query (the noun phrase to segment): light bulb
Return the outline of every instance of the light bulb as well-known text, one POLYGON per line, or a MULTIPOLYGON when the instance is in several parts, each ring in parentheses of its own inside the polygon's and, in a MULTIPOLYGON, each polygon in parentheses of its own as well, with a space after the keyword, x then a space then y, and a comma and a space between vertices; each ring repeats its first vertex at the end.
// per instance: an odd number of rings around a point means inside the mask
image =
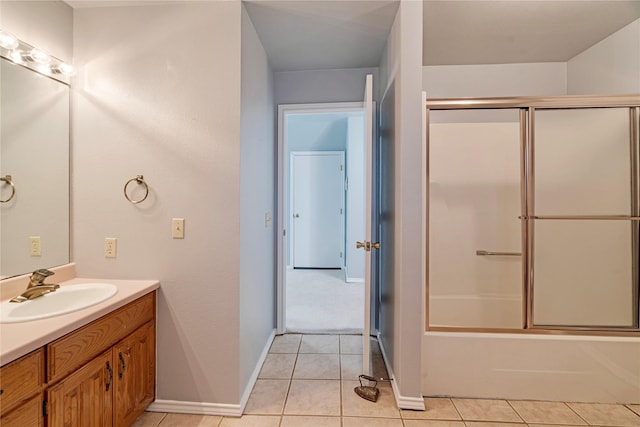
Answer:
POLYGON ((73 66, 69 64, 65 63, 60 63, 60 64, 54 67, 52 67, 52 71, 55 73, 61 74, 65 76, 71 76, 75 74, 75 70, 73 66))
POLYGON ((18 40, 13 34, 3 31, 0 30, 0 47, 1 47, 8 50, 12 50, 18 47, 19 46, 19 42, 18 40))
POLYGON ((17 64, 25 64, 24 57, 25 57, 25 53, 21 50, 16 49, 10 52, 9 56, 12 61, 17 64))
POLYGON ((29 55, 33 61, 38 63, 41 64, 49 64, 51 61, 51 56, 46 52, 42 50, 35 48, 33 48, 30 53, 29 55))

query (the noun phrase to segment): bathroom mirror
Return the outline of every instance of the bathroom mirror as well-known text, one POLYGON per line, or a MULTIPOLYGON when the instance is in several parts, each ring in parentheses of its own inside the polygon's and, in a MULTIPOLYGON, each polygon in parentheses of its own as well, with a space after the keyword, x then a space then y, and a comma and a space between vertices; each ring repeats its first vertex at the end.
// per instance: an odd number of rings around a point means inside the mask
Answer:
POLYGON ((58 266, 69 262, 69 86, 63 83, 0 58, 0 179, 0 275, 2 279, 30 272, 40 268, 58 266))

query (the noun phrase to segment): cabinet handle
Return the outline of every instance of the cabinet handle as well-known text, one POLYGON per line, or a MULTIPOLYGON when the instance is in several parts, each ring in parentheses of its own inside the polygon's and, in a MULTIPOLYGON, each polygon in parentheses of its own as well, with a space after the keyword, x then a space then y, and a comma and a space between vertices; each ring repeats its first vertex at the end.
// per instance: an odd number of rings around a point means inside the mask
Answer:
POLYGON ((109 391, 112 381, 113 375, 112 369, 108 360, 106 363, 106 367, 108 374, 108 376, 106 384, 106 391, 109 391))
POLYGON ((119 378, 122 379, 126 366, 124 358, 122 352, 119 352, 120 370, 119 374, 119 378))

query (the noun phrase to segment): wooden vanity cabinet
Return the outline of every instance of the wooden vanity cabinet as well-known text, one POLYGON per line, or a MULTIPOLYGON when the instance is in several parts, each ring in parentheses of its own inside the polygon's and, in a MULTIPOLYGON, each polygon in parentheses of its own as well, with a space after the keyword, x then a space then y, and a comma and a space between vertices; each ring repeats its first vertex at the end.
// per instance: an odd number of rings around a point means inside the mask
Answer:
POLYGON ((44 352, 41 348, 18 359, 0 368, 0 425, 7 427, 17 426, 22 427, 43 426, 42 407, 42 392, 44 385, 44 352))
POLYGON ((144 296, 58 339, 35 351, 0 368, 0 427, 73 427, 77 426, 106 427, 114 426, 123 427, 131 425, 155 398, 155 291, 144 296))
POLYGON ((45 393, 48 411, 47 426, 55 427, 86 426, 101 426, 130 426, 155 398, 155 296, 154 292, 47 345, 48 365, 47 377, 53 385, 48 387, 45 393))

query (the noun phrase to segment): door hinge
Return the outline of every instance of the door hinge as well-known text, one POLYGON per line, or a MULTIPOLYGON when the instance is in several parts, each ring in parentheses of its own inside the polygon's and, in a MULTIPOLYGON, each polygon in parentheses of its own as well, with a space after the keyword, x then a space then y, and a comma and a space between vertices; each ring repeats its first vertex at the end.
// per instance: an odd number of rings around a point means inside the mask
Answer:
POLYGON ((44 417, 48 416, 48 402, 47 400, 43 400, 42 405, 42 413, 44 417))
POLYGON ((340 209, 340 213, 342 216, 343 212, 343 210, 341 207, 340 209))
POLYGON ((340 252, 340 258, 344 257, 343 256, 343 252, 340 252))
POLYGON ((343 171, 343 165, 340 165, 340 171, 343 171))
POLYGON ((286 236, 286 229, 283 229, 283 236, 286 236))

